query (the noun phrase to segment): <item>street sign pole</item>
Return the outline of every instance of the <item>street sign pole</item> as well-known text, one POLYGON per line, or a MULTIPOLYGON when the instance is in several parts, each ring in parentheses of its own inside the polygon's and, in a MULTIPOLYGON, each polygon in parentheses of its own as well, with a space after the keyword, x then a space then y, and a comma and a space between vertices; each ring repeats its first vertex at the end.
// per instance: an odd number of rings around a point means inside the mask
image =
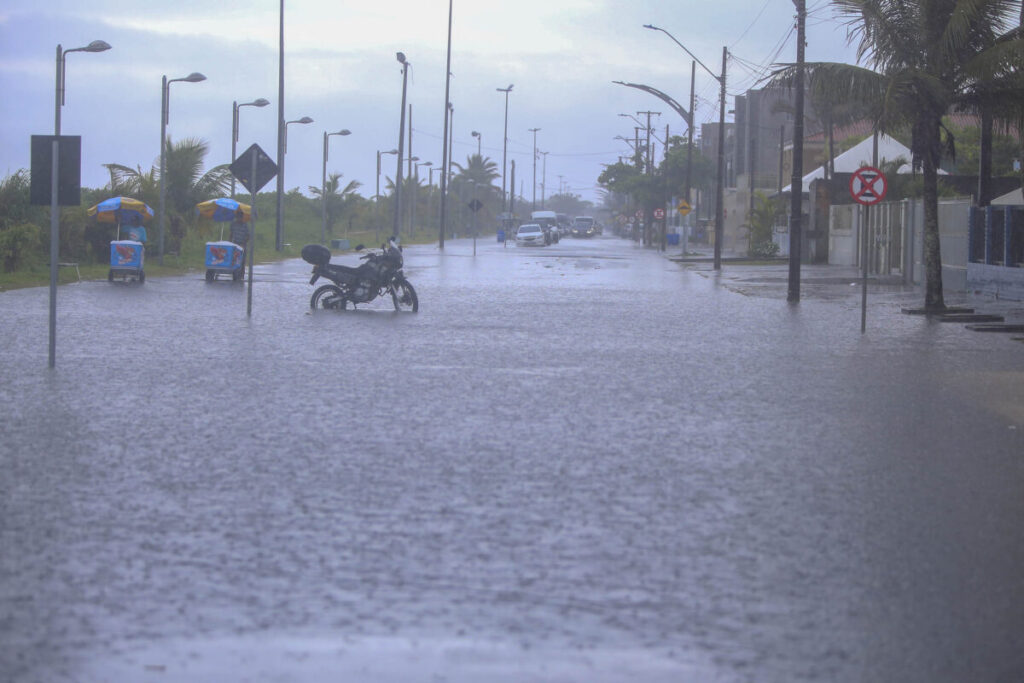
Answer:
MULTIPOLYGON (((247 317, 251 318, 253 286, 254 261, 255 241, 256 213, 256 190, 254 184, 251 191, 250 210, 250 227, 248 241, 248 279, 247 302, 247 317)), ((257 161, 258 155, 251 153, 251 173, 250 178, 256 178, 257 168, 257 161)))
POLYGON ((865 166, 858 169, 850 178, 849 187, 850 194, 854 201, 863 206, 861 227, 860 232, 862 243, 861 257, 862 265, 862 291, 861 334, 866 333, 866 323, 868 260, 869 256, 868 241, 870 214, 870 207, 882 201, 887 193, 887 180, 884 174, 878 169, 872 166, 865 166))

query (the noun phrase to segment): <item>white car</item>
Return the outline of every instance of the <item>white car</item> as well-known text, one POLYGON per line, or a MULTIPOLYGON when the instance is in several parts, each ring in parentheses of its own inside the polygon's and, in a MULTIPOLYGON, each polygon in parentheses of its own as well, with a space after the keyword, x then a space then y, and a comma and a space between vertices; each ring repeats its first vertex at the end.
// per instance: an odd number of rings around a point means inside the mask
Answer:
POLYGON ((516 234, 516 246, 544 246, 548 243, 543 228, 539 224, 528 223, 520 225, 516 234))

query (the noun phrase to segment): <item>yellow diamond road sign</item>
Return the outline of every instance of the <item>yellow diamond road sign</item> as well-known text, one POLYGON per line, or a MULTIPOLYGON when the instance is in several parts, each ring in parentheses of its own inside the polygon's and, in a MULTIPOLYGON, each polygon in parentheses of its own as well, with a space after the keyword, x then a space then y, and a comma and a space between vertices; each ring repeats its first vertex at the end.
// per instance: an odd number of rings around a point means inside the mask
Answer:
POLYGON ((680 215, 685 216, 691 212, 692 208, 686 200, 682 200, 677 204, 677 208, 680 215))

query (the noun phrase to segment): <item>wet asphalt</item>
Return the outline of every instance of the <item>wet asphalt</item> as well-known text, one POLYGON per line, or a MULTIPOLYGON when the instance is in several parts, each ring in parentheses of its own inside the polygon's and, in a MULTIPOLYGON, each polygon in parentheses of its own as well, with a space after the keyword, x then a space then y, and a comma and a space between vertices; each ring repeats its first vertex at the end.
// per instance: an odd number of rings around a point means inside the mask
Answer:
POLYGON ((464 240, 406 250, 406 273, 420 296, 419 314, 397 314, 388 302, 343 313, 309 311, 308 265, 298 260, 258 266, 251 320, 245 316, 245 286, 191 276, 149 279, 141 286, 88 282, 60 287, 56 370, 47 369, 47 288, 0 292, 0 679, 22 681, 352 680, 359 681, 1014 681, 1024 672, 1024 343, 899 312, 924 298, 912 289, 879 285, 872 290, 867 334, 861 335, 859 293, 825 274, 796 307, 784 302, 785 284, 727 264, 723 273, 682 266, 628 241, 607 237, 530 249, 464 240))

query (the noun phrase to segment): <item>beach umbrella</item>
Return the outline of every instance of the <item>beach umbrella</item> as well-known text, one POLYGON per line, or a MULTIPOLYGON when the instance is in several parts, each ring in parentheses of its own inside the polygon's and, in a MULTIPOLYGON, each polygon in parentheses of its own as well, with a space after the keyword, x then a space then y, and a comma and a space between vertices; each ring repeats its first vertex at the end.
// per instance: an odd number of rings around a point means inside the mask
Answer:
POLYGON ((132 222, 136 218, 140 223, 154 216, 154 211, 142 201, 127 197, 114 197, 105 200, 87 210, 87 215, 96 217, 97 221, 102 222, 115 223, 132 222))
POLYGON ((239 202, 233 199, 224 197, 208 200, 200 203, 196 205, 197 214, 201 217, 208 218, 218 222, 229 222, 233 220, 238 210, 241 209, 242 213, 243 222, 248 222, 251 220, 252 210, 250 206, 239 202))

